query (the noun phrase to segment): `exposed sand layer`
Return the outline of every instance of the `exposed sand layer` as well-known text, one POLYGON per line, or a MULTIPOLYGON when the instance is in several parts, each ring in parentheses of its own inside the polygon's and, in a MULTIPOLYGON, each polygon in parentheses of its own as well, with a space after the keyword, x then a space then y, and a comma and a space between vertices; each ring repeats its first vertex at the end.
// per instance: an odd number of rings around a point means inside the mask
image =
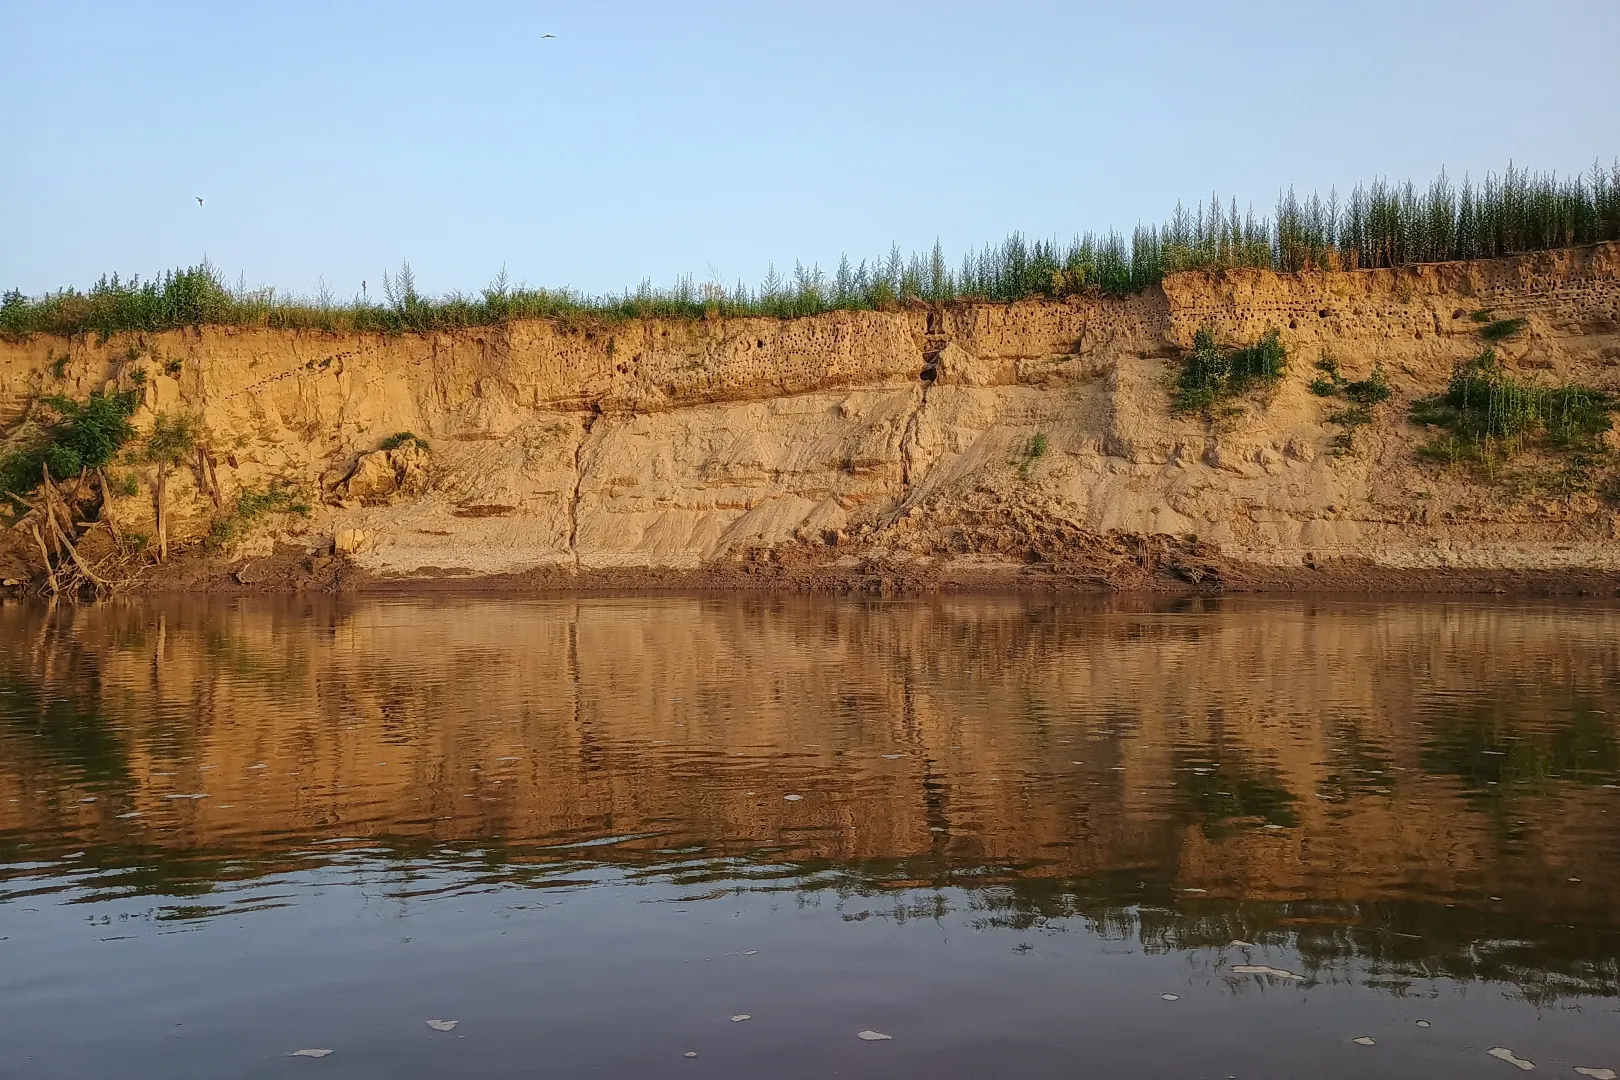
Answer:
MULTIPOLYGON (((203 420, 224 505, 242 488, 285 478, 307 494, 311 515, 276 517, 230 550, 150 580, 180 587, 282 581, 490 579, 530 587, 690 584, 1191 587, 1608 587, 1620 578, 1620 515, 1597 493, 1553 482, 1509 483, 1422 460, 1416 451, 1433 435, 1410 422, 1409 403, 1443 388, 1454 365, 1484 348, 1475 311, 1528 320, 1526 330, 1496 348, 1506 364, 1526 376, 1620 389, 1620 244, 1489 261, 1358 272, 1178 274, 1142 296, 766 319, 648 320, 580 328, 541 321, 426 335, 353 335, 214 327, 147 335, 0 343, 0 421, 19 439, 38 395, 143 385, 142 427, 159 412, 190 411, 203 420), (1172 415, 1168 383, 1200 326, 1237 345, 1278 328, 1290 355, 1283 383, 1219 419, 1172 415), (1337 401, 1307 389, 1324 354, 1354 380, 1383 365, 1395 392, 1344 453, 1335 451, 1337 401), (389 434, 419 434, 430 449, 377 450, 389 434)), ((190 467, 169 481, 178 534, 200 538, 217 509, 190 467)), ((140 487, 114 504, 125 530, 152 531, 151 470, 130 468, 140 487)))

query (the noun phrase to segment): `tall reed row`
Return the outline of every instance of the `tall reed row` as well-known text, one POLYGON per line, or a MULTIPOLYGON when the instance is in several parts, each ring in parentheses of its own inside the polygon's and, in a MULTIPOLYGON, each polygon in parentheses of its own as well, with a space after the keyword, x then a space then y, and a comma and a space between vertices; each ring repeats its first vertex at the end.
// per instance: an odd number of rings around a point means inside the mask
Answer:
POLYGON ((1342 203, 1334 191, 1326 201, 1313 194, 1309 200, 1298 200, 1292 190, 1279 199, 1273 231, 1273 261, 1277 269, 1296 270, 1307 268, 1350 269, 1494 257, 1620 239, 1620 161, 1606 170, 1596 164, 1587 175, 1564 179, 1510 167, 1499 177, 1490 173, 1478 187, 1465 177, 1459 188, 1443 172, 1421 193, 1410 181, 1398 186, 1382 181, 1356 187, 1342 203))
POLYGON ((1601 438, 1612 426, 1612 414, 1620 404, 1613 395, 1582 384, 1538 385, 1518 379, 1504 369, 1493 350, 1487 349, 1475 359, 1456 367, 1444 393, 1414 403, 1413 419, 1444 429, 1447 434, 1427 448, 1428 455, 1453 460, 1468 458, 1483 460, 1509 456, 1534 443, 1565 450, 1598 450, 1601 438))
POLYGON ((1156 285, 1168 273, 1191 270, 1261 269, 1351 269, 1480 258, 1620 239, 1620 163, 1569 178, 1515 168, 1456 185, 1443 173, 1425 189, 1379 180, 1341 196, 1298 198, 1291 189, 1280 197, 1272 219, 1214 199, 1191 210, 1180 204, 1163 226, 1138 226, 1128 237, 1116 231, 1083 234, 1070 241, 1031 240, 1016 232, 949 265, 938 243, 929 253, 904 256, 897 246, 877 258, 853 262, 845 256, 833 272, 800 263, 786 276, 773 269, 757 288, 680 278, 670 287, 656 288, 649 282, 617 295, 591 296, 573 290, 513 286, 503 273, 480 293, 420 294, 408 263, 383 279, 383 296, 336 301, 325 288, 315 297, 278 295, 275 289, 228 285, 209 263, 146 280, 105 277, 85 291, 69 288, 33 298, 14 290, 0 297, 0 335, 152 332, 187 325, 228 324, 358 331, 435 330, 539 317, 596 321, 648 316, 759 315, 790 317, 839 310, 884 310, 911 303, 943 304, 962 299, 1008 302, 1036 296, 1123 295, 1156 285))

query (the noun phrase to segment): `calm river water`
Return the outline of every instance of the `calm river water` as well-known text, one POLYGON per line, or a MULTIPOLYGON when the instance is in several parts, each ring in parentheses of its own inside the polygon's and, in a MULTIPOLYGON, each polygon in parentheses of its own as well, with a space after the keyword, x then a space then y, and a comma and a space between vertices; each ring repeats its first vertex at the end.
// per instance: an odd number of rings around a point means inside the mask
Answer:
POLYGON ((1595 604, 1279 600, 1091 601, 981 597, 889 602, 666 597, 549 599, 193 600, 0 608, 0 1078, 186 1077, 1511 1077, 1517 1058, 1553 1076, 1620 1068, 1620 608, 1595 604))

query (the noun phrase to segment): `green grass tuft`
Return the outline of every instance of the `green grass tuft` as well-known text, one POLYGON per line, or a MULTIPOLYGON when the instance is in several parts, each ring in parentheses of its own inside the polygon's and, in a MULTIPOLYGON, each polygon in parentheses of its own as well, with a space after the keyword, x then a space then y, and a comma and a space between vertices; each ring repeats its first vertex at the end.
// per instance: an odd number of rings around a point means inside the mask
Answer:
POLYGON ((1355 404, 1330 414, 1326 419, 1328 423, 1338 425, 1342 430, 1334 436, 1333 447, 1335 456, 1342 456, 1352 453, 1355 449, 1355 433, 1359 428, 1373 422, 1373 412, 1366 406, 1355 404))
POLYGON ((244 488, 236 497, 229 512, 215 519, 210 529, 208 540, 211 546, 222 547, 248 534, 252 528, 270 514, 291 513, 306 517, 311 511, 308 502, 300 496, 291 481, 278 479, 261 488, 244 488))
POLYGON ((1478 332, 1485 339, 1493 343, 1503 341, 1520 333, 1527 325, 1527 321, 1524 317, 1491 321, 1478 332))
POLYGON ((1342 456, 1354 452, 1356 431, 1374 420, 1374 408, 1393 394, 1382 365, 1376 365, 1371 375, 1365 380, 1345 380, 1335 359, 1325 354, 1316 366, 1323 373, 1310 384, 1311 391, 1321 397, 1344 396, 1352 405, 1327 415, 1326 422, 1337 425, 1342 429, 1333 439, 1335 456, 1342 456))
POLYGON ((1017 464, 1018 471, 1021 477, 1027 477, 1035 462, 1043 456, 1049 448, 1048 436, 1043 432, 1036 432, 1026 444, 1017 464))
POLYGON ((408 431, 402 431, 385 438, 378 448, 383 451, 391 451, 409 445, 413 445, 424 450, 430 449, 426 440, 408 431))
POLYGON ((1344 382, 1342 389, 1346 397, 1361 406, 1372 406, 1386 401, 1391 395, 1392 391, 1385 372, 1381 365, 1375 365, 1374 371, 1366 380, 1344 382))

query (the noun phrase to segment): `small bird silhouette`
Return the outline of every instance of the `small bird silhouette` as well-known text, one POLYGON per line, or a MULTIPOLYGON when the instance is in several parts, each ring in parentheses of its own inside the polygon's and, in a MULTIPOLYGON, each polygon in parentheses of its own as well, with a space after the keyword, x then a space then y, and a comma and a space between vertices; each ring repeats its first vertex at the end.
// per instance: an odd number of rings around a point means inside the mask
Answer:
POLYGON ((204 202, 203 198, 199 196, 194 196, 200 208, 203 206, 204 202))
POLYGON ((542 35, 542 40, 547 39, 555 39, 557 35, 551 34, 542 35))

